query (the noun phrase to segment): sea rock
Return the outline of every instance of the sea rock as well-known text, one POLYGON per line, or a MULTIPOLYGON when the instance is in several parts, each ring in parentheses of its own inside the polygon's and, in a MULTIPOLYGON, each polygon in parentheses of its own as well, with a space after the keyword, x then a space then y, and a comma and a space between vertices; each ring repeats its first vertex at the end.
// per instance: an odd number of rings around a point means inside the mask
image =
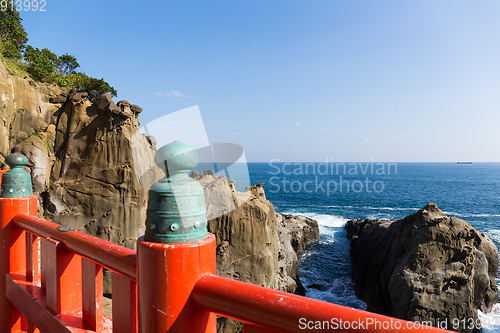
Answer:
MULTIPOLYGON (((498 251, 493 242, 484 234, 476 230, 468 223, 455 217, 448 217, 432 202, 417 212, 399 220, 394 221, 380 220, 348 221, 345 227, 351 240, 351 250, 352 270, 356 294, 359 298, 367 303, 367 310, 411 321, 431 321, 435 327, 438 321, 448 320, 448 328, 452 328, 452 320, 477 320, 477 308, 487 313, 498 300, 498 290, 494 279, 498 277, 498 251)), ((461 327, 460 332, 479 332, 477 327, 461 327)))
POLYGON ((286 229, 290 231, 292 238, 291 244, 295 252, 298 253, 303 250, 304 250, 311 240, 315 240, 319 238, 319 229, 318 224, 315 220, 302 216, 297 216, 286 214, 282 214, 277 212, 277 221, 286 229))
MULTIPOLYGON (((298 216, 284 215, 275 212, 272 203, 267 200, 262 186, 253 186, 250 192, 239 192, 234 189, 234 181, 223 176, 213 177, 213 172, 203 171, 197 179, 204 188, 207 208, 208 230, 216 235, 217 259, 217 274, 226 277, 262 286, 292 293, 304 294, 305 290, 298 277, 298 263, 297 254, 299 250, 304 248, 308 242, 319 237, 319 229, 317 223, 310 219, 298 216), (220 215, 230 207, 236 208, 228 213, 220 215)), ((230 319, 224 318, 218 318, 218 333, 225 333, 241 332, 241 324, 230 319)))

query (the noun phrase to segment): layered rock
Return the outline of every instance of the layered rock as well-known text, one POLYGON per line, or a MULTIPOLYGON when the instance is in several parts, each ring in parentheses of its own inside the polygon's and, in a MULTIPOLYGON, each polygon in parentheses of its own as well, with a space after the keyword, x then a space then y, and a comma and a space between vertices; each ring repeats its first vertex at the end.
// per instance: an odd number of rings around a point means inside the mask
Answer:
MULTIPOLYGON (((493 242, 484 234, 476 230, 468 223, 455 217, 448 217, 434 204, 430 203, 417 212, 397 221, 366 220, 348 221, 345 227, 351 240, 351 257, 356 296, 367 303, 367 310, 411 321, 430 321, 434 324, 448 320, 448 328, 452 328, 453 320, 477 321, 477 308, 487 313, 498 300, 498 290, 494 281, 498 276, 498 251, 493 242)), ((460 332, 476 332, 477 328, 462 327, 460 332)))
MULTIPOLYGON (((207 216, 217 216, 208 222, 208 230, 216 235, 217 243, 217 274, 226 277, 266 287, 293 293, 304 294, 305 290, 298 277, 298 264, 297 253, 304 248, 310 241, 319 237, 319 229, 316 221, 300 216, 283 215, 275 211, 271 202, 266 199, 265 193, 262 184, 251 186, 244 192, 237 192, 234 187, 234 181, 223 176, 213 176, 213 172, 207 171, 198 176, 195 172, 192 177, 198 180, 205 189, 205 194, 207 205, 207 216), (221 216, 217 215, 217 207, 210 207, 210 203, 214 201, 212 196, 216 196, 218 209, 222 209, 235 205, 236 209, 221 216)), ((241 324, 230 319, 220 318, 218 322, 218 333, 232 333, 241 331, 241 324)))
MULTIPOLYGON (((156 148, 156 138, 140 134, 138 116, 143 109, 126 101, 114 102, 110 95, 102 95, 93 103, 88 100, 87 93, 75 90, 65 91, 58 87, 39 84, 29 79, 10 75, 0 62, 0 164, 13 150, 28 156, 27 169, 31 174, 35 192, 39 197, 39 216, 135 250, 136 239, 144 234, 148 193, 147 188, 164 175, 154 163, 156 148)), ((204 186, 209 230, 217 235, 217 270, 220 275, 284 291, 304 293, 298 277, 297 252, 304 248, 308 241, 318 237, 318 228, 314 221, 303 218, 277 214, 265 195, 262 185, 253 186, 244 192, 236 192, 233 180, 220 176, 215 177, 211 170, 192 175, 204 186)), ((237 332, 240 324, 228 320, 220 322, 220 333, 237 332)), ((104 292, 111 292, 109 275, 104 284, 104 292)))

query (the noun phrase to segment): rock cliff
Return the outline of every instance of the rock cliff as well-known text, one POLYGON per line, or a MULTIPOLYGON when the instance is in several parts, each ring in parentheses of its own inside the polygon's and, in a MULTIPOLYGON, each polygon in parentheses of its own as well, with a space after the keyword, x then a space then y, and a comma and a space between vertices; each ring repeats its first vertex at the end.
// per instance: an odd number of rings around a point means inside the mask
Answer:
MULTIPOLYGON (((146 189, 164 175, 154 164, 155 139, 141 134, 138 130, 141 108, 126 101, 114 103, 110 95, 103 95, 91 104, 86 94, 75 90, 65 91, 60 88, 37 83, 28 78, 11 75, 0 60, 0 165, 10 152, 20 152, 28 157, 27 171, 31 173, 34 189, 39 198, 39 216, 133 249, 137 238, 144 234, 148 193, 146 189), (134 156, 140 160, 140 164, 134 163, 134 156)), ((301 293, 305 292, 297 276, 298 264, 296 253, 304 248, 309 241, 319 237, 318 226, 313 220, 276 213, 272 205, 266 198, 261 185, 253 186, 246 192, 236 192, 233 180, 221 176, 213 177, 213 172, 207 171, 195 177, 204 186, 207 204, 216 196, 219 205, 238 206, 235 211, 218 217, 217 205, 207 205, 208 227, 217 237, 217 270, 220 275, 284 291, 301 293)), ((220 322, 220 333, 238 332, 238 324, 229 320, 220 322)), ((108 275, 105 279, 105 292, 112 292, 108 275)))
MULTIPOLYGON (((217 256, 217 274, 226 277, 270 288, 304 295, 305 291, 298 277, 298 264, 297 253, 305 248, 310 241, 319 238, 319 230, 317 222, 307 217, 286 215, 275 212, 272 204, 266 198, 262 184, 252 186, 246 189, 251 192, 249 196, 235 190, 233 181, 223 176, 213 177, 213 172, 205 172, 193 176, 205 189, 206 202, 210 202, 209 196, 218 196, 218 204, 223 207, 229 207, 233 204, 237 208, 229 213, 209 220, 207 229, 216 236, 217 256), (241 198, 247 199, 243 203, 241 198), (230 191, 225 190, 230 187, 230 191)), ((221 317, 218 321, 218 333, 230 333, 241 332, 241 324, 233 320, 221 317)), ((207 206, 207 216, 215 212, 207 206)))
MULTIPOLYGON (((466 222, 455 217, 448 217, 434 204, 430 203, 417 212, 397 221, 364 220, 348 221, 345 227, 351 240, 351 256, 356 295, 368 305, 367 310, 411 321, 431 321, 435 327, 438 321, 447 320, 449 330, 454 321, 465 319, 466 322, 477 319, 477 309, 488 312, 498 300, 498 290, 494 281, 498 276, 498 254, 496 246, 487 236, 479 232, 466 222)), ((461 328, 460 332, 477 332, 477 328, 461 328)))

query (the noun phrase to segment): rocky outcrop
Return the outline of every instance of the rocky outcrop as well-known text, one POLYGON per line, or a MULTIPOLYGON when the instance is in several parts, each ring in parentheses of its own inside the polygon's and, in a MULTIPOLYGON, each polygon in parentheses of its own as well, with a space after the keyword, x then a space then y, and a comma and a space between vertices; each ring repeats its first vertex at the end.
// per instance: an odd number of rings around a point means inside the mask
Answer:
MULTIPOLYGON (((95 102, 89 101, 87 94, 76 90, 65 91, 57 87, 39 84, 29 79, 10 75, 0 62, 0 135, 0 162, 14 150, 28 156, 28 170, 31 174, 35 192, 39 198, 39 215, 44 218, 133 249, 138 237, 144 234, 148 193, 147 189, 164 174, 154 164, 156 138, 140 134, 138 116, 143 108, 122 100, 115 104, 110 95, 100 95, 95 102)), ((262 184, 253 186, 244 192, 236 192, 234 181, 222 176, 215 176, 212 169, 191 175, 204 186, 209 230, 217 235, 217 268, 220 275, 263 286, 290 292, 304 293, 297 274, 297 254, 310 240, 318 237, 318 228, 314 221, 300 217, 276 214, 271 203, 266 199, 262 184)), ((237 332, 239 325, 228 320, 220 322, 220 332, 237 332)), ((104 291, 110 293, 109 275, 105 273, 104 291)))
MULTIPOLYGON (((143 109, 126 101, 120 101, 116 106, 110 95, 101 95, 95 103, 88 101, 88 93, 75 90, 65 91, 59 87, 37 83, 26 77, 11 75, 0 60, 0 164, 11 152, 19 152, 28 157, 27 171, 31 173, 34 191, 39 196, 39 215, 47 219, 99 237, 106 240, 134 249, 137 238, 144 234, 148 187, 162 176, 162 172, 154 164, 155 148, 147 137, 139 132, 138 115, 143 109)), ((105 282, 105 291, 110 292, 109 283, 105 282)))
MULTIPOLYGON (((487 236, 479 232, 466 222, 455 217, 448 217, 432 202, 417 212, 397 221, 364 220, 348 221, 345 227, 351 240, 352 271, 355 284, 356 295, 368 304, 367 310, 411 321, 431 321, 435 326, 437 321, 448 320, 448 328, 452 327, 452 320, 477 320, 477 308, 487 313, 498 300, 498 290, 494 281, 498 276, 498 254, 496 246, 487 236)), ((474 332, 479 330, 472 328, 464 328, 460 332, 474 332)))
MULTIPOLYGON (((298 266, 297 253, 304 248, 310 241, 319 237, 319 229, 316 221, 300 216, 283 215, 275 212, 273 206, 266 198, 262 184, 253 186, 244 192, 239 192, 234 189, 234 181, 223 176, 214 176, 213 171, 203 171, 199 176, 195 173, 191 175, 200 182, 204 188, 207 205, 207 216, 217 216, 207 222, 209 231, 215 234, 217 241, 217 274, 226 277, 266 287, 293 293, 305 294, 305 290, 298 277, 298 266), (217 210, 230 207, 235 204, 236 209, 221 216, 217 215, 217 210), (217 197, 217 207, 211 207, 209 203, 214 202, 213 196, 217 197)), ((218 322, 218 333, 232 333, 241 331, 241 324, 230 319, 220 318, 218 322)))

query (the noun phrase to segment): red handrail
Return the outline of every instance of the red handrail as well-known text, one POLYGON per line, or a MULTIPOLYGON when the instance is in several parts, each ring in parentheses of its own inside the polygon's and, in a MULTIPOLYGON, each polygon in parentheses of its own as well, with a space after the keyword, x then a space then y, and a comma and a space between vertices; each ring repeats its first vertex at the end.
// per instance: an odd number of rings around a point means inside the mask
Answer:
POLYGON ((63 243, 67 249, 109 269, 133 281, 136 281, 136 251, 123 247, 84 233, 75 230, 61 231, 61 225, 27 214, 22 213, 16 215, 13 219, 14 224, 21 228, 39 236, 52 239, 63 243))
POLYGON ((450 331, 428 326, 422 327, 416 323, 364 311, 271 289, 214 275, 205 275, 199 279, 194 288, 191 295, 196 305, 202 309, 227 317, 281 332, 299 333, 309 329, 314 329, 314 332, 378 332, 426 332, 445 333, 450 331), (317 328, 318 322, 321 328, 317 328))
MULTIPOLYGON (((113 322, 113 331, 118 332, 134 332, 139 324, 139 332, 215 333, 215 314, 239 320, 251 325, 245 326, 245 332, 283 332, 296 333, 311 329, 318 332, 430 332, 443 333, 451 331, 427 326, 418 327, 415 323, 283 292, 213 275, 215 271, 215 239, 213 234, 199 242, 176 244, 148 243, 141 238, 138 242, 138 252, 111 243, 97 238, 24 213, 13 215, 8 233, 18 235, 24 230, 47 239, 54 244, 51 251, 58 251, 58 246, 82 256, 123 276, 115 275, 126 282, 113 297, 113 307, 126 306, 126 310, 118 312, 130 314, 113 322), (139 315, 135 317, 135 283, 127 280, 137 281, 139 286, 139 315), (121 296, 123 290, 129 293, 121 296)), ((5 274, 8 298, 12 300, 15 295, 22 295, 23 299, 15 302, 19 306, 28 305, 22 312, 36 315, 36 311, 44 311, 42 303, 34 302, 38 296, 27 293, 35 285, 22 276, 22 267, 5 274)), ((81 298, 89 300, 99 297, 99 292, 94 291, 95 296, 81 298)), ((59 327, 59 321, 43 327, 59 327)), ((92 331, 109 331, 109 328, 101 327, 92 331)), ((122 282, 116 279, 113 290, 122 282)), ((94 322, 103 316, 92 315, 94 322)), ((22 252, 23 246, 15 246, 22 252)), ((14 259, 20 262, 22 255, 14 259)), ((12 257, 14 248, 10 247, 12 257)), ((38 293, 42 296, 43 288, 38 293)), ((3 199, 6 204, 11 201, 3 199)), ((90 280, 95 279, 91 273, 90 280)), ((96 268, 90 267, 93 273, 96 268)))

